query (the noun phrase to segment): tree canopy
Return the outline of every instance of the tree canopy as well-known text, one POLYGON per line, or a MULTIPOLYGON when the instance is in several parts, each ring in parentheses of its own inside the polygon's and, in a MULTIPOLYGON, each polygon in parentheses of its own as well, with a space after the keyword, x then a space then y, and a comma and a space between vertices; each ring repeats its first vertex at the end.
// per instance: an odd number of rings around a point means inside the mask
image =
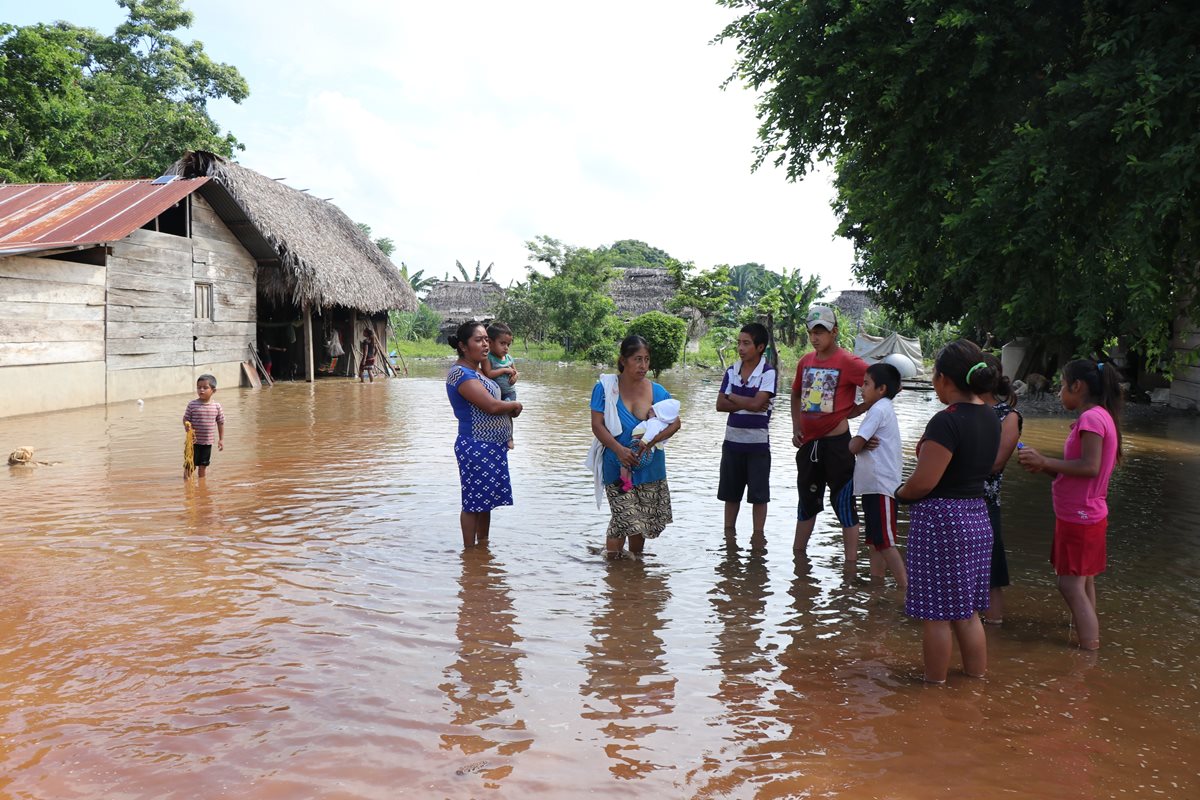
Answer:
POLYGON ((1003 338, 1030 335, 1061 356, 1102 350, 1118 335, 1150 360, 1164 356, 1179 312, 1197 318, 1197 249, 1200 167, 1200 59, 1195 56, 1200 4, 1102 0, 994 3, 986 0, 717 0, 743 13, 718 38, 736 43, 739 55, 734 77, 761 92, 757 165, 769 161, 784 166, 792 179, 804 176, 817 158, 835 162, 839 229, 857 248, 856 272, 890 310, 923 324, 958 321, 1003 338))
POLYGON ((240 146, 234 136, 223 132, 207 111, 208 101, 224 97, 239 103, 250 93, 244 79, 234 67, 211 60, 200 41, 185 42, 172 34, 191 25, 194 15, 183 9, 181 0, 117 0, 129 17, 110 36, 65 22, 24 26, 0 24, 0 180, 19 182, 48 182, 156 176, 189 149, 206 149, 229 157, 240 146))

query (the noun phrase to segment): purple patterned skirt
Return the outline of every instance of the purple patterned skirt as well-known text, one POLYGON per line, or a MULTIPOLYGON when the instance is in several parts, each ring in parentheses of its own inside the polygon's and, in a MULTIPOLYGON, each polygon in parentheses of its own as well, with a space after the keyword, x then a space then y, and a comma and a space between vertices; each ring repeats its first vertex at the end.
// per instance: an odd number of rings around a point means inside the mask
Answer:
POLYGON ((909 616, 924 620, 955 620, 969 618, 974 612, 986 610, 989 604, 990 565, 993 536, 985 501, 982 497, 969 499, 931 498, 920 501, 912 507, 906 553, 909 584, 907 588, 905 610, 909 616))

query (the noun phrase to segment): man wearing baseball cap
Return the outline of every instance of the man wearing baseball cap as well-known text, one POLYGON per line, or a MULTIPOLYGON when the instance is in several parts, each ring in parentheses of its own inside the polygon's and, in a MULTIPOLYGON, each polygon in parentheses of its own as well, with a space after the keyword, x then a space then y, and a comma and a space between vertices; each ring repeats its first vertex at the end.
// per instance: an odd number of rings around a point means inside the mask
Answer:
POLYGON ((852 482, 855 460, 849 449, 851 437, 847 420, 863 411, 856 403, 856 392, 863 382, 867 365, 863 360, 839 347, 837 318, 832 307, 814 304, 808 311, 807 324, 812 351, 800 359, 792 387, 791 406, 794 445, 799 448, 797 455, 799 504, 794 543, 795 555, 804 557, 817 515, 823 508, 823 498, 827 485, 834 510, 843 528, 845 555, 844 571, 848 577, 855 575, 859 532, 859 524, 852 482))

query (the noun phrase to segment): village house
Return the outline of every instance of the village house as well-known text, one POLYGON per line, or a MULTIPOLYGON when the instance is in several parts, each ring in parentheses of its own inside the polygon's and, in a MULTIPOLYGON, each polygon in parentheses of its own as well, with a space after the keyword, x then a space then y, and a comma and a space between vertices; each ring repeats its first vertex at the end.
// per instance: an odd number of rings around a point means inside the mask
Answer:
POLYGON ((415 297, 393 267, 395 281, 389 284, 384 265, 392 265, 336 207, 259 175, 258 180, 280 188, 262 194, 277 198, 247 213, 249 191, 235 199, 230 172, 252 172, 227 166, 210 174, 168 175, 159 179, 0 186, 0 417, 192 392, 198 374, 213 373, 222 388, 240 384, 244 363, 258 347, 260 308, 275 303, 293 313, 307 347, 296 348, 311 380, 318 343, 313 340, 313 317, 340 307, 365 313, 363 324, 373 324, 384 334, 387 307, 416 308, 415 297))
POLYGON ((439 331, 439 341, 445 341, 464 321, 492 321, 495 309, 505 296, 504 289, 492 281, 468 281, 440 280, 431 285, 423 302, 443 318, 439 331))
POLYGON ((244 215, 242 224, 254 228, 270 243, 276 259, 274 268, 258 270, 259 342, 275 350, 274 364, 276 377, 313 379, 321 375, 354 375, 361 356, 358 349, 364 327, 371 327, 380 342, 387 342, 388 310, 415 311, 419 303, 409 283, 355 222, 334 204, 208 152, 195 151, 176 162, 171 171, 186 178, 208 177, 222 189, 223 200, 217 202, 217 210, 227 216, 244 215))

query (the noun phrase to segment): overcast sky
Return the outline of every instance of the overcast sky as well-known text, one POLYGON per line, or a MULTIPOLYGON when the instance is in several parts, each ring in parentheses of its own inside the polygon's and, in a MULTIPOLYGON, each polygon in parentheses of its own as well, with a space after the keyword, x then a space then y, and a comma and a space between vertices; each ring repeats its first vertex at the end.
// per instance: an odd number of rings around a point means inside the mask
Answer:
MULTIPOLYGON (((187 0, 196 24, 178 36, 202 41, 211 57, 239 68, 252 92, 241 106, 222 101, 210 107, 216 120, 245 144, 240 163, 333 202, 398 245, 393 259, 438 276, 454 269, 454 261, 493 263, 500 282, 522 278, 528 260, 524 242, 542 233, 573 245, 593 247, 626 238, 641 239, 699 267, 751 261, 818 274, 834 290, 853 286, 851 246, 835 237, 828 169, 795 184, 771 166, 750 173, 757 126, 753 95, 741 87, 719 88, 734 63, 733 48, 709 44, 732 14, 705 0, 620 0, 588 5, 551 0, 439 3, 371 0, 187 0)), ((16 24, 63 19, 110 33, 125 15, 113 0, 0 0, 0 19, 16 24)))

